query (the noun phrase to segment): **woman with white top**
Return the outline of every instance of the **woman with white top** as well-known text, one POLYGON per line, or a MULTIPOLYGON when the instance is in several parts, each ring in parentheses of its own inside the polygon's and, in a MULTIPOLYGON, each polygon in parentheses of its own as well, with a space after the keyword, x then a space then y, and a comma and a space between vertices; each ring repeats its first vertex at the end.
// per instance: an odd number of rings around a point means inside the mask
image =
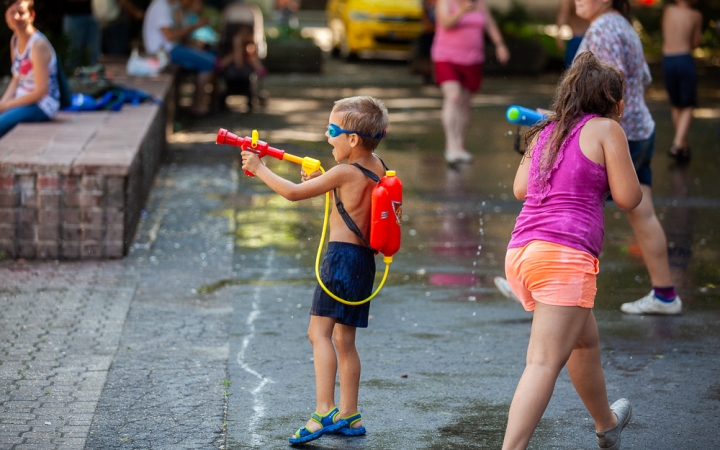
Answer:
POLYGON ((19 123, 49 121, 54 118, 60 106, 60 95, 57 77, 57 59, 54 49, 45 36, 34 27, 35 12, 33 0, 5 0, 6 8, 5 19, 10 29, 14 32, 10 44, 12 64, 12 78, 0 100, 0 137, 3 136, 19 123))

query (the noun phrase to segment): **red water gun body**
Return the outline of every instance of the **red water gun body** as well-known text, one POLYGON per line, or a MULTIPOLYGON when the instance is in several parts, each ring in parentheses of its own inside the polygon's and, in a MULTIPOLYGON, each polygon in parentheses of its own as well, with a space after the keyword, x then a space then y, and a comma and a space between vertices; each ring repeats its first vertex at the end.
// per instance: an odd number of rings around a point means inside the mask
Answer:
MULTIPOLYGON (((256 135, 251 138, 246 136, 242 138, 232 133, 225 129, 220 129, 217 135, 216 142, 217 144, 230 145, 241 147, 243 151, 248 151, 256 154, 260 158, 261 158, 267 155, 280 160, 284 160, 285 151, 272 147, 266 142, 257 139, 256 135)), ((253 174, 246 170, 245 174, 253 178, 253 174)))

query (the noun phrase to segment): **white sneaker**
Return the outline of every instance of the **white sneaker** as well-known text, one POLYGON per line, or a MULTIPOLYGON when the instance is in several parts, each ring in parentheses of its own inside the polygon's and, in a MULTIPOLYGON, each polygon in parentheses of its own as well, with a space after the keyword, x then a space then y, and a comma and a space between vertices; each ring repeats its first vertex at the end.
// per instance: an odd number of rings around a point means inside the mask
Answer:
POLYGON ((495 285, 502 295, 521 304, 521 302, 517 296, 513 292, 508 282, 505 278, 501 277, 495 277, 494 280, 495 285))
POLYGON ((682 303, 680 297, 678 296, 670 303, 660 301, 655 297, 654 290, 651 290, 649 294, 638 300, 633 302, 625 303, 621 305, 621 311, 628 314, 650 314, 673 315, 679 315, 682 311, 682 303))

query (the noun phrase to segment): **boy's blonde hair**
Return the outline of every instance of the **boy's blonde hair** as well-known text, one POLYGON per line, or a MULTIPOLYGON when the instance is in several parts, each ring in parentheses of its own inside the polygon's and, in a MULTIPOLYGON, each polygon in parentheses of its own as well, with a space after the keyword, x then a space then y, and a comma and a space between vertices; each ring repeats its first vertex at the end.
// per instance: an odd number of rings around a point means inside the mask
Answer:
MULTIPOLYGON (((343 123, 339 124, 344 128, 355 132, 374 136, 382 134, 387 128, 389 121, 388 113, 387 109, 382 101, 369 96, 358 96, 341 99, 335 102, 333 109, 334 112, 343 114, 343 123)), ((381 139, 376 139, 372 137, 361 137, 361 147, 372 151, 376 149, 379 144, 381 139)))

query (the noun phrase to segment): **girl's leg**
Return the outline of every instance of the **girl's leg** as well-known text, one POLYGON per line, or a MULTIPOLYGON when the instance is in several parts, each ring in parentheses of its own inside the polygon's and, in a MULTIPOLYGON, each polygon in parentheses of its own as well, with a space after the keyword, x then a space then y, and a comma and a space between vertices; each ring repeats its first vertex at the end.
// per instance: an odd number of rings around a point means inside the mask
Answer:
POLYGON ((468 90, 463 87, 461 93, 461 107, 460 122, 461 126, 460 137, 460 148, 464 151, 466 151, 465 144, 470 122, 472 93, 468 90))
POLYGON ((567 363, 568 371, 572 382, 582 401, 594 420, 596 430, 604 431, 614 428, 617 423, 617 419, 611 411, 607 396, 606 385, 601 363, 599 335, 596 322, 592 311, 588 317, 567 363))
MULTIPOLYGON (((355 345, 356 331, 356 327, 338 324, 336 324, 333 339, 338 356, 340 383, 340 417, 347 417, 358 412, 358 397, 361 366, 360 359, 355 345)), ((362 422, 360 421, 352 425, 356 428, 362 426, 362 422)))
POLYGON ((0 138, 6 134, 19 123, 41 122, 50 120, 46 114, 36 105, 30 105, 12 108, 0 113, 0 138))
POLYGON ((587 308, 554 306, 537 302, 535 309, 528 348, 526 366, 515 393, 510 407, 507 427, 502 449, 525 449, 550 400, 559 372, 566 363, 584 327, 591 310, 587 308))
POLYGON ((441 114, 446 141, 446 146, 445 151, 447 155, 453 155, 462 152, 463 148, 463 138, 462 140, 463 122, 467 114, 464 113, 463 86, 457 81, 447 81, 441 84, 441 88, 443 95, 443 104, 441 114))
MULTIPOLYGON (((337 369, 337 360, 335 350, 332 341, 333 330, 336 319, 327 317, 317 316, 311 315, 308 333, 309 338, 313 347, 314 366, 316 381, 316 411, 320 414, 325 414, 335 407, 334 394, 337 369)), ((309 419, 305 427, 314 432, 321 428, 319 424, 309 419)))

